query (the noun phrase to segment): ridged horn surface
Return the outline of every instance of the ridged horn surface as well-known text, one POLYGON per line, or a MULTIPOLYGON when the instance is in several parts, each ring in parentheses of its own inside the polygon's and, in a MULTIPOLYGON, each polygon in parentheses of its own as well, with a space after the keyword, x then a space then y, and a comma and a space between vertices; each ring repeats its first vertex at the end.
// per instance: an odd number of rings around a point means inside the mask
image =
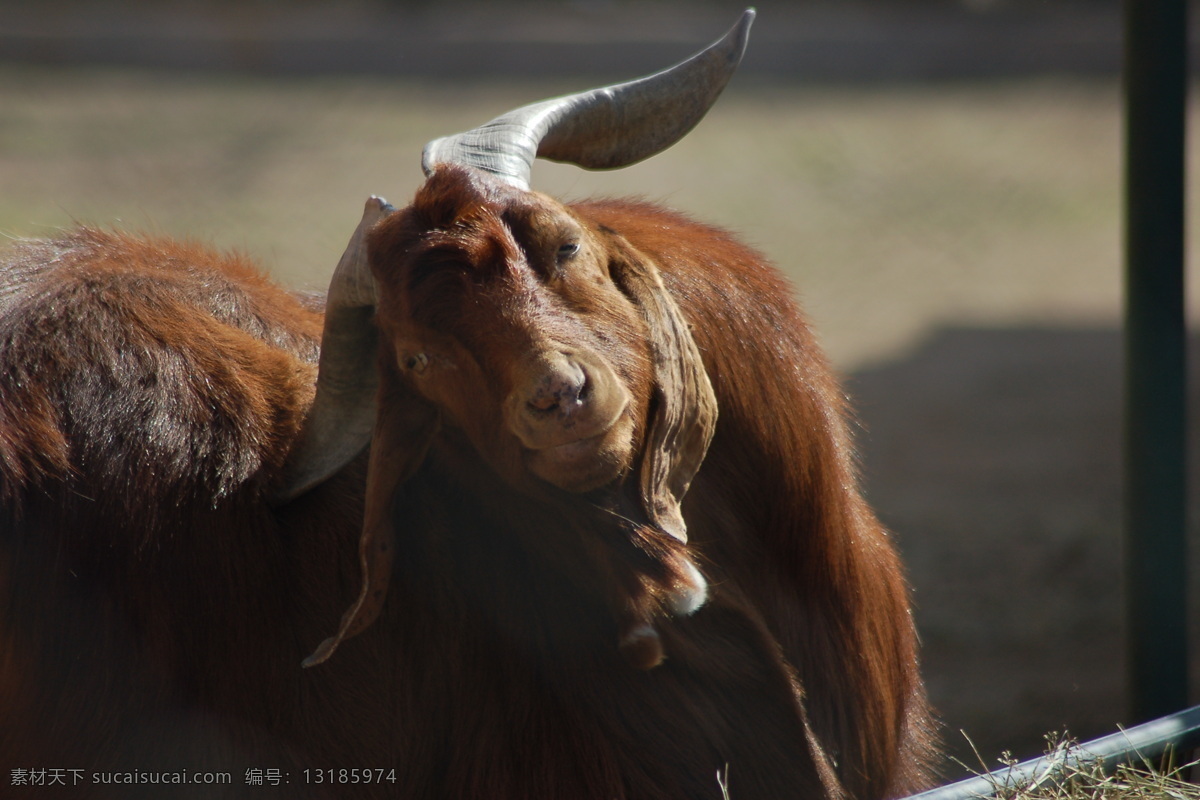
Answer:
POLYGON ((475 167, 496 175, 519 188, 528 189, 532 164, 536 156, 592 169, 619 168, 655 155, 681 139, 700 121, 719 96, 741 61, 755 12, 749 8, 727 34, 706 49, 668 69, 640 79, 532 104, 513 110, 473 130, 434 140, 425 147, 421 164, 427 176, 440 163, 454 163, 475 167))

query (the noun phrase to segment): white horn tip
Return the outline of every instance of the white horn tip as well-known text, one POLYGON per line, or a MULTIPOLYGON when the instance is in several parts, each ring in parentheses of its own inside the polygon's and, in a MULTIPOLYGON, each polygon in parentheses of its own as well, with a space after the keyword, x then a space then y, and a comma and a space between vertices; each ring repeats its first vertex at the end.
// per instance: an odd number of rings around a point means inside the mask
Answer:
POLYGON ((364 218, 372 218, 377 219, 392 213, 395 209, 383 196, 371 195, 367 200, 364 206, 364 218))

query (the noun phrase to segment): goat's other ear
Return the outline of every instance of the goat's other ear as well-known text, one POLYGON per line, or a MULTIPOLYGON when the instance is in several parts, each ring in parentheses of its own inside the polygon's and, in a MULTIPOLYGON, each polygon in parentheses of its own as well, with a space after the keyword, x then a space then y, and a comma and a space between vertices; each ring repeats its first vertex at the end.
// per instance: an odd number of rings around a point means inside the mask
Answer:
POLYGON ((362 579, 360 595, 343 616, 337 633, 323 641, 303 663, 305 668, 327 661, 342 641, 360 633, 372 624, 379 615, 386 597, 396 546, 396 533, 392 518, 395 496, 401 485, 412 476, 423 462, 438 425, 437 411, 407 389, 395 373, 395 354, 387 344, 380 347, 380 382, 377 419, 372 439, 367 478, 363 527, 359 543, 359 557, 362 579))
POLYGON ((688 323, 663 283, 657 267, 625 242, 614 237, 615 253, 610 264, 611 273, 616 283, 639 308, 648 326, 650 349, 654 365, 655 381, 640 470, 639 486, 642 504, 649 520, 653 525, 681 542, 687 542, 686 527, 680 509, 680 504, 706 453, 715 429, 718 409, 715 395, 688 323))

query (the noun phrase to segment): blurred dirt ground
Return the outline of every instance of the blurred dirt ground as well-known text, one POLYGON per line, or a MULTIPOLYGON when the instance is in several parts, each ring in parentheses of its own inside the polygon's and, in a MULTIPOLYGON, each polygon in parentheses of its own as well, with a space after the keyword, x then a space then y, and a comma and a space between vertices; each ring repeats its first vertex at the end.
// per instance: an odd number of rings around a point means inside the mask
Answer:
POLYGON ((547 74, 621 73, 641 74, 661 67, 663 52, 675 61, 728 27, 747 5, 756 5, 761 17, 742 72, 812 80, 907 80, 1040 73, 1113 74, 1120 65, 1120 14, 1117 0, 805 0, 529 0, 157 0, 0 0, 0 59, 20 59, 23 63, 270 72, 277 74, 385 74, 425 78, 475 78, 486 73, 539 78, 547 74))
MULTIPOLYGON (((737 77, 709 117, 680 146, 630 169, 604 175, 551 164, 536 167, 534 186, 566 198, 603 194, 640 194, 733 229, 766 252, 792 279, 859 408, 861 455, 868 494, 904 549, 911 573, 929 683, 956 754, 969 753, 957 731, 964 728, 984 754, 1041 752, 1043 732, 1066 729, 1083 738, 1108 733, 1124 722, 1120 572, 1120 128, 1118 85, 1113 77, 1030 76, 935 82, 821 83, 750 74, 737 77)), ((33 237, 79 222, 180 235, 250 252, 291 286, 321 289, 371 192, 405 203, 420 181, 419 153, 427 139, 474 125, 518 104, 591 85, 583 79, 369 77, 188 72, 0 65, 0 233, 33 237)))

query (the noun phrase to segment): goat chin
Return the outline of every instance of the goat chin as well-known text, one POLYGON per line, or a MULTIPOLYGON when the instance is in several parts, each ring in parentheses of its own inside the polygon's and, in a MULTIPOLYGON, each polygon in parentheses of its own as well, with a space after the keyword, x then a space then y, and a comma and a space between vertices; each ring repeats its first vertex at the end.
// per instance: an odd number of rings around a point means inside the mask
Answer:
POLYGON ((526 467, 533 475, 565 491, 579 493, 591 491, 614 481, 629 468, 633 450, 633 420, 627 415, 623 415, 601 433, 571 442, 540 449, 527 449, 525 459, 526 467))

